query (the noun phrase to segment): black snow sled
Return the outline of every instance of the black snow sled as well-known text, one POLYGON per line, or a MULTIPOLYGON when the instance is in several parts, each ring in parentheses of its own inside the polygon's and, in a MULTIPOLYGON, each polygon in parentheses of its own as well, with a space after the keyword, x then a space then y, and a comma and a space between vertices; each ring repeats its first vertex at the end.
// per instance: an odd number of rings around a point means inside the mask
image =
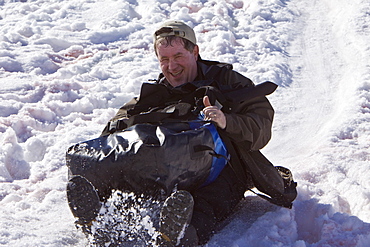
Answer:
POLYGON ((71 146, 68 150, 66 159, 70 178, 77 175, 84 177, 91 182, 98 192, 99 196, 102 200, 108 198, 113 190, 128 190, 138 193, 150 193, 157 194, 159 190, 163 196, 169 196, 174 189, 185 190, 192 190, 212 182, 218 175, 227 163, 228 155, 226 148, 215 127, 212 123, 201 121, 193 121, 191 122, 184 122, 161 124, 137 124, 121 131, 71 146))

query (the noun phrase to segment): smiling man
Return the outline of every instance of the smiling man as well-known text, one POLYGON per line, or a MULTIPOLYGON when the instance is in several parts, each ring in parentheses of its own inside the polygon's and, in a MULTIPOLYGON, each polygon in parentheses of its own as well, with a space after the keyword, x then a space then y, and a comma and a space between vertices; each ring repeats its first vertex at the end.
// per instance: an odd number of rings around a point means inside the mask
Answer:
MULTIPOLYGON (((186 174, 201 175, 201 183, 182 188, 176 185, 170 189, 172 194, 166 198, 160 216, 159 231, 161 235, 158 243, 162 246, 193 246, 206 243, 215 231, 218 224, 232 213, 235 207, 244 197, 244 191, 255 187, 270 196, 269 201, 278 205, 290 208, 296 196, 295 184, 288 169, 282 168, 277 169, 258 151, 270 141, 274 110, 265 96, 273 91, 257 86, 249 79, 233 70, 230 64, 204 60, 200 56, 195 34, 192 28, 180 21, 170 21, 162 24, 154 33, 154 47, 162 72, 154 84, 143 84, 140 96, 125 104, 103 130, 102 137, 108 136, 117 131, 122 131, 138 123, 143 123, 158 126, 165 123, 167 127, 177 122, 187 123, 200 120, 212 125, 225 144, 230 158, 224 156, 228 161, 210 181, 207 177, 211 172, 202 170, 197 162, 195 171, 186 174)), ((119 171, 105 171, 109 176, 104 180, 111 185, 105 188, 95 188, 85 179, 72 179, 68 185, 67 192, 72 213, 84 224, 91 222, 99 210, 99 200, 110 197, 111 189, 128 189, 116 186, 120 181, 110 181, 119 171), (80 191, 86 195, 81 199, 80 191)), ((155 173, 161 170, 181 169, 164 163, 162 167, 143 170, 141 172, 154 172, 149 177, 168 180, 171 175, 159 176, 155 173)), ((140 180, 139 184, 146 193, 159 193, 149 186, 145 187, 145 182, 140 180)), ((180 153, 173 157, 187 156, 192 157, 190 153, 180 153)), ((207 151, 204 155, 219 154, 207 151)), ((180 145, 188 145, 185 140, 180 145)), ((182 180, 190 180, 186 176, 182 180)))
MULTIPOLYGON (((266 145, 270 138, 273 109, 265 97, 258 97, 247 104, 243 103, 235 107, 234 111, 224 113, 219 106, 211 104, 207 95, 203 99, 203 112, 205 120, 214 122, 218 127, 220 132, 224 132, 225 138, 229 138, 239 146, 239 157, 231 157, 232 165, 225 167, 218 178, 210 184, 192 191, 188 194, 173 195, 168 199, 167 208, 164 218, 181 219, 172 226, 165 226, 161 228, 163 238, 169 243, 176 245, 176 240, 179 236, 181 228, 184 223, 188 224, 187 228, 179 246, 193 246, 206 243, 214 232, 217 224, 231 213, 236 205, 243 197, 244 192, 254 186, 243 162, 238 162, 242 155, 249 150, 257 150, 266 145), (192 213, 187 210, 192 199, 194 204, 192 213), (176 228, 176 224, 181 226, 176 228)), ((225 88, 232 89, 254 87, 253 82, 247 78, 232 70, 232 65, 202 60, 199 54, 199 49, 193 29, 179 21, 170 21, 162 24, 154 34, 154 47, 162 72, 157 82, 175 90, 186 87, 187 83, 206 85, 214 85, 215 80, 219 90, 225 88)))
MULTIPOLYGON (((251 174, 251 164, 256 164, 254 159, 264 162, 270 175, 263 174, 259 177, 267 179, 260 183, 272 187, 279 185, 277 198, 284 194, 284 182, 275 168, 263 156, 258 150, 264 147, 270 139, 274 110, 265 96, 267 93, 262 92, 252 97, 237 89, 255 88, 254 82, 231 69, 232 65, 213 61, 203 60, 200 55, 194 30, 181 21, 169 21, 162 24, 154 33, 154 48, 162 72, 157 79, 156 84, 165 86, 170 95, 181 95, 185 98, 198 88, 207 88, 207 92, 214 88, 219 92, 235 91, 237 97, 245 100, 236 100, 226 108, 220 105, 217 99, 213 99, 211 104, 208 94, 194 102, 202 102, 202 115, 205 121, 213 122, 224 139, 230 141, 228 146, 231 156, 230 161, 215 180, 208 184, 189 191, 176 191, 165 202, 161 215, 160 231, 162 235, 161 246, 193 246, 206 243, 215 231, 218 224, 232 213, 235 207, 244 197, 244 192, 254 187, 251 174)), ((162 108, 163 103, 156 99, 153 92, 142 96, 126 104, 119 110, 112 122, 128 119, 144 113, 145 114, 162 108), (144 102, 152 102, 151 106, 144 102), (141 112, 135 111, 137 107, 141 112)), ((106 135, 113 132, 109 122, 102 135, 106 135)), ((191 121, 200 117, 188 114, 186 119, 180 119, 191 121)), ((285 206, 291 206, 290 200, 285 206)), ((168 104, 173 104, 170 99, 168 104)), ((129 127, 124 125, 120 128, 129 127)), ((264 189, 265 193, 270 191, 264 189)))
MULTIPOLYGON (((188 82, 203 80, 203 74, 198 65, 198 60, 201 60, 199 54, 199 47, 196 43, 196 39, 194 31, 188 26, 182 22, 176 21, 170 21, 163 24, 154 34, 154 48, 164 77, 162 81, 158 82, 174 87, 178 87, 188 82)), ((204 97, 204 102, 207 106, 204 110, 206 120, 213 120, 217 125, 223 129, 226 125, 226 121, 225 116, 221 110, 216 106, 212 106, 208 100, 208 97, 204 97)))
POLYGON ((197 75, 197 63, 199 52, 199 47, 196 45, 188 44, 189 50, 185 48, 183 39, 179 38, 175 38, 171 39, 162 39, 157 42, 155 48, 162 72, 169 83, 174 87, 193 81, 197 75))

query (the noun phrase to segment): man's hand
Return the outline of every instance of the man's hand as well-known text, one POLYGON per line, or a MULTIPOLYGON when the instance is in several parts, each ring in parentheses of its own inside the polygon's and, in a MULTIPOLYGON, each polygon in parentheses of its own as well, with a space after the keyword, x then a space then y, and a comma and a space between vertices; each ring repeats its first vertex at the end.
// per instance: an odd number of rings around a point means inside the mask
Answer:
POLYGON ((210 103, 209 97, 208 96, 204 96, 203 101, 203 103, 205 107, 203 110, 204 115, 204 119, 207 121, 212 121, 216 123, 221 129, 225 129, 226 125, 226 118, 224 113, 216 106, 212 106, 210 103))

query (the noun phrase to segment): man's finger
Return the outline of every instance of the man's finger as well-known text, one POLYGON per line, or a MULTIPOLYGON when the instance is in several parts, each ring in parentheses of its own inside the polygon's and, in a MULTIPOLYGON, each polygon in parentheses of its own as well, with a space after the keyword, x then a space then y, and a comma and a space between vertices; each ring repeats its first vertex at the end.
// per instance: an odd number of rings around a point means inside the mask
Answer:
POLYGON ((208 96, 204 96, 203 101, 204 106, 206 107, 211 106, 210 101, 208 96))

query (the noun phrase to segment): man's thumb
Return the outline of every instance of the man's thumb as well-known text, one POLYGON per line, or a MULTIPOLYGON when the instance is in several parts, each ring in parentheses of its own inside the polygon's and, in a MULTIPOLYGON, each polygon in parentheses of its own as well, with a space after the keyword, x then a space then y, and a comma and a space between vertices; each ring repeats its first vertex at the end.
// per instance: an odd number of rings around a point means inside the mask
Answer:
POLYGON ((208 96, 204 96, 203 101, 203 103, 205 107, 211 106, 211 104, 208 96))

